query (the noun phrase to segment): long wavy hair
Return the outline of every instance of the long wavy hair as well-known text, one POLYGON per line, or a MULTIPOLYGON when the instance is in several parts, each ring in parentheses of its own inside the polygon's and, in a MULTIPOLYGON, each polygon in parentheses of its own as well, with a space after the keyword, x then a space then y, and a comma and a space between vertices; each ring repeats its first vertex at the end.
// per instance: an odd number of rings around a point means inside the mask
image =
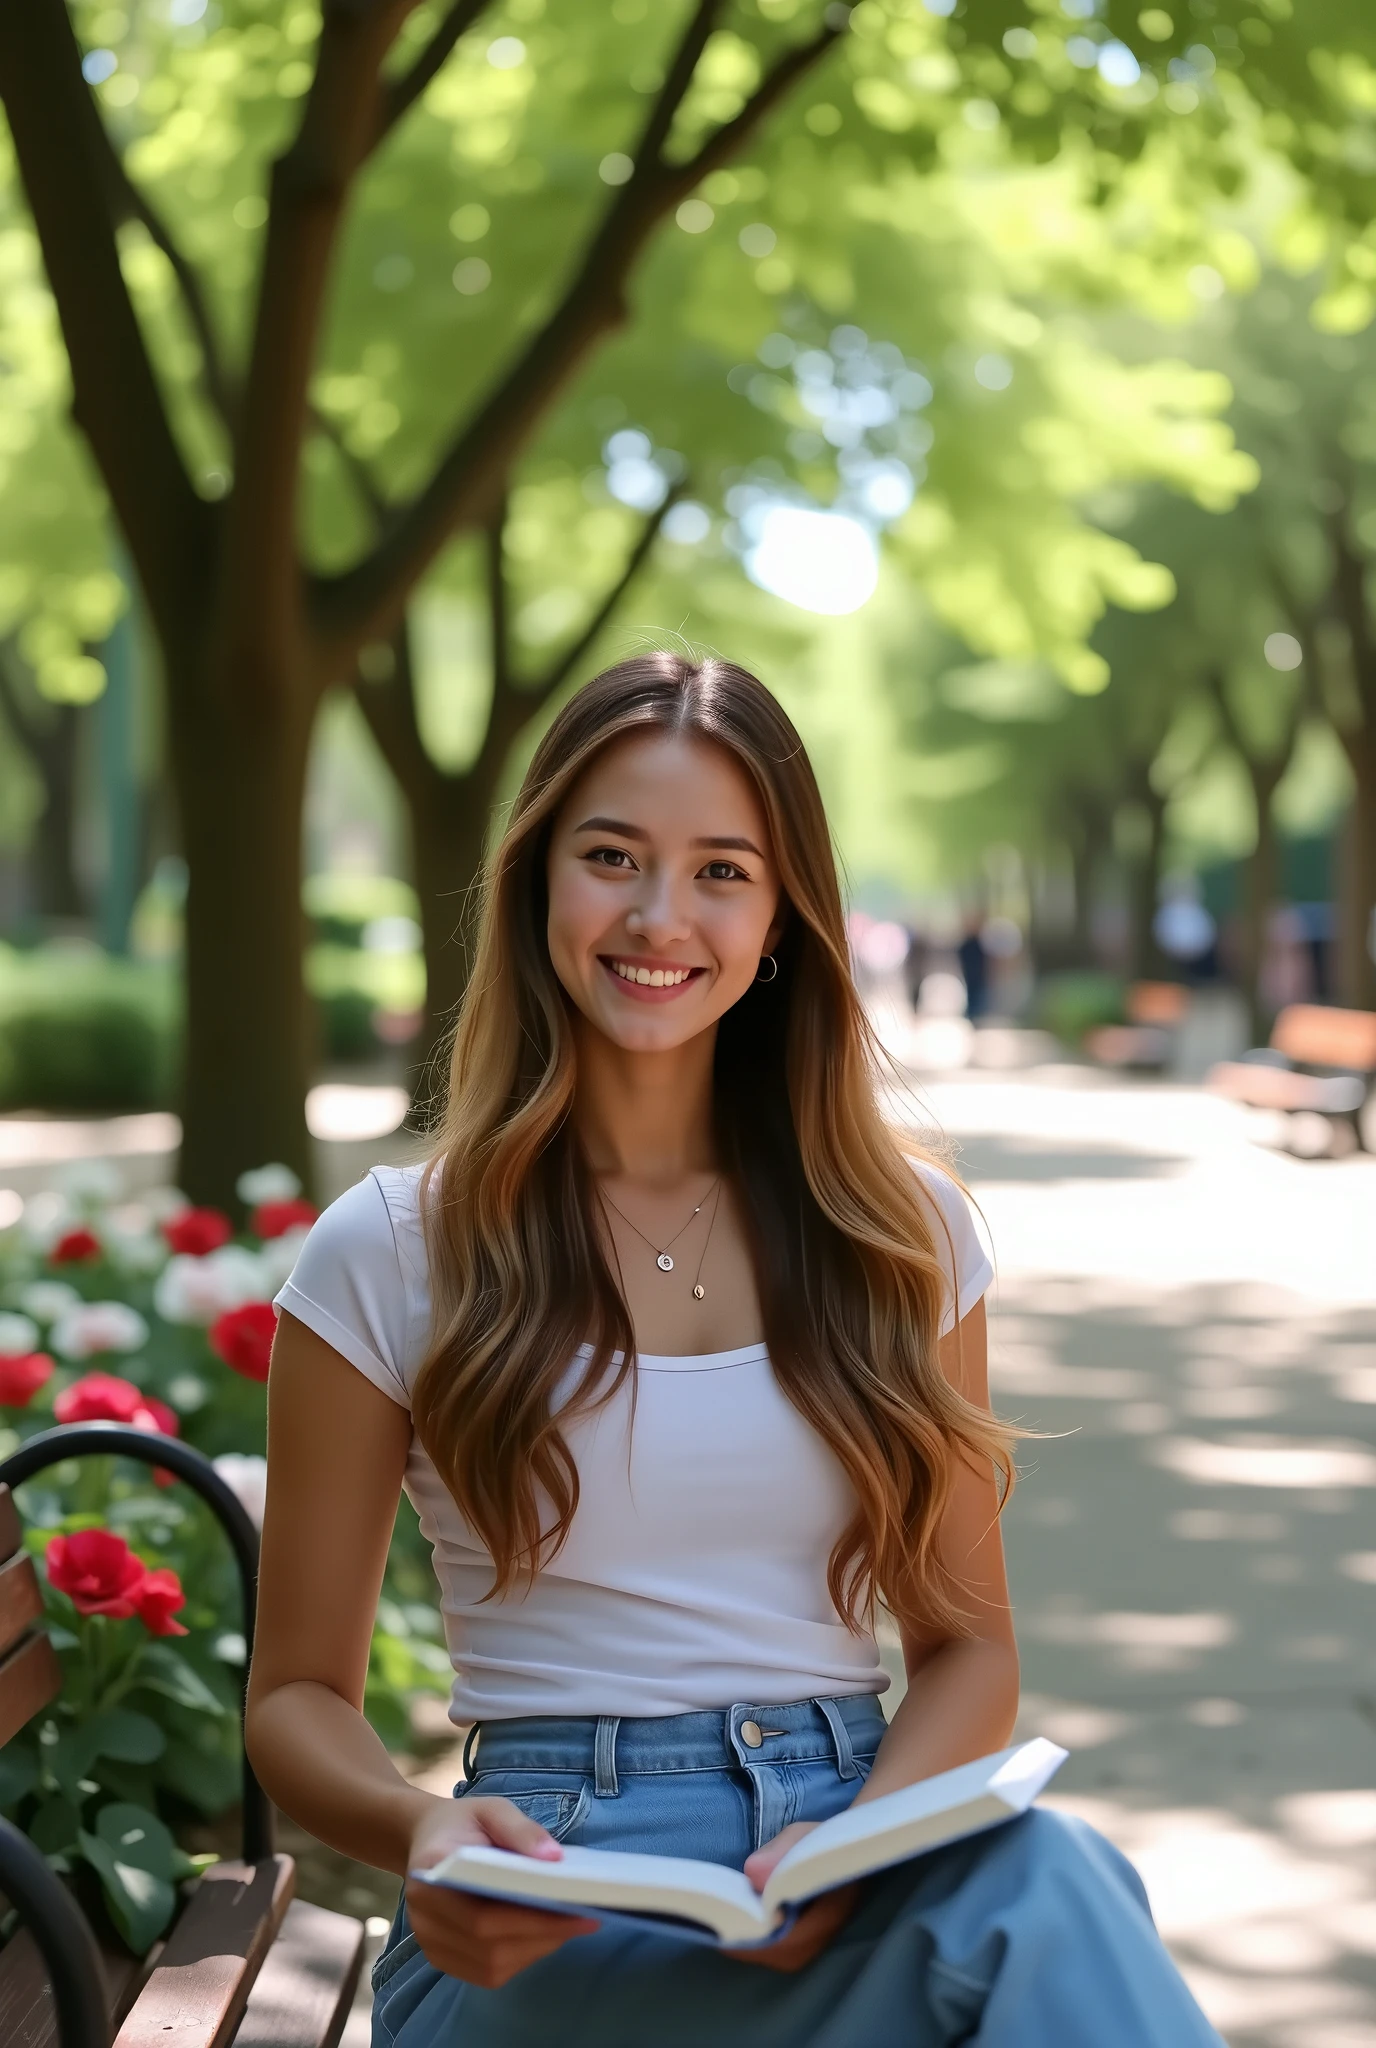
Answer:
POLYGON ((907 1623, 963 1634, 969 1627, 938 1554, 937 1531, 960 1465, 999 1473, 1004 1498, 1012 1481, 1009 1432, 950 1386, 936 1353, 945 1284, 933 1232, 944 1227, 879 1105, 877 1051, 851 975, 834 854, 819 790, 799 736, 774 696, 745 669, 660 651, 621 662, 590 681, 559 712, 538 747, 483 877, 472 977, 456 1021, 447 1104, 422 1193, 436 1308, 432 1345, 413 1394, 417 1435, 494 1562, 490 1599, 524 1585, 566 1541, 579 1498, 578 1474, 561 1426, 576 1412, 609 1400, 635 1368, 635 1333, 598 1219, 592 1178, 572 1117, 578 1073, 570 1001, 553 971, 547 943, 547 854, 554 822, 571 790, 601 750, 631 734, 689 735, 726 749, 750 776, 765 810, 788 911, 774 980, 756 984, 720 1019, 715 1052, 715 1142, 746 1219, 771 1364, 784 1395, 833 1450, 853 1488, 857 1508, 829 1558, 828 1587, 837 1609, 856 1631, 871 1623, 876 1596, 907 1623), (569 1392, 570 1367, 583 1344, 592 1352, 569 1392))

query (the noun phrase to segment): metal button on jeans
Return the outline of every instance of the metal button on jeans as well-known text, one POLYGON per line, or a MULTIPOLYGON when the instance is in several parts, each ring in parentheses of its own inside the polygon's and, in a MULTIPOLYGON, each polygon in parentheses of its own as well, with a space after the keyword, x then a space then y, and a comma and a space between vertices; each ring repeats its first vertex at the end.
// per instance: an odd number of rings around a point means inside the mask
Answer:
POLYGON ((750 1748, 757 1748, 762 1745, 763 1736, 759 1725, 752 1719, 746 1719, 740 1726, 740 1737, 750 1748))

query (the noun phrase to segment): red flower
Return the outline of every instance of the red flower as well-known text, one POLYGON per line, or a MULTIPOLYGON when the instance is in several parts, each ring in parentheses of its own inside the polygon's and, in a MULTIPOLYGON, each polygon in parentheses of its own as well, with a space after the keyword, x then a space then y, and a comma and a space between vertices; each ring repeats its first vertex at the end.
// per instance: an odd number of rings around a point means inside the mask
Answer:
POLYGON ((20 1408, 26 1407, 34 1395, 52 1375, 55 1362, 44 1352, 18 1355, 0 1355, 0 1406, 20 1408))
POLYGON ((209 1328, 208 1337, 212 1349, 231 1368, 250 1380, 266 1382, 269 1372, 271 1348, 276 1326, 276 1312, 270 1302, 252 1302, 222 1313, 209 1328))
POLYGON ((233 1236, 233 1227, 229 1217, 212 1207, 184 1209, 163 1223, 162 1231, 170 1250, 175 1254, 202 1256, 217 1249, 233 1236))
POLYGON ((106 1529, 88 1529, 68 1536, 53 1536, 46 1551, 46 1575, 55 1589, 68 1595, 80 1613, 127 1620, 137 1611, 136 1597, 147 1571, 122 1538, 106 1529))
POLYGON ((253 1233, 263 1239, 275 1239, 294 1229, 311 1226, 317 1219, 319 1212, 312 1204, 300 1198, 267 1201, 258 1205, 253 1212, 250 1226, 253 1233))
POLYGON ((178 1418, 172 1409, 122 1377, 97 1371, 87 1374, 60 1393, 53 1404, 56 1421, 63 1424, 92 1421, 110 1421, 127 1424, 144 1431, 175 1436, 179 1434, 178 1418))
POLYGON ((91 1231, 83 1226, 68 1231, 61 1236, 48 1254, 51 1264, 81 1263, 94 1261, 102 1256, 103 1249, 100 1239, 91 1231))
POLYGON ((173 1569, 164 1568, 146 1570, 142 1579, 132 1592, 134 1610, 149 1632, 155 1636, 184 1635, 189 1631, 172 1616, 185 1605, 185 1596, 179 1577, 173 1569))

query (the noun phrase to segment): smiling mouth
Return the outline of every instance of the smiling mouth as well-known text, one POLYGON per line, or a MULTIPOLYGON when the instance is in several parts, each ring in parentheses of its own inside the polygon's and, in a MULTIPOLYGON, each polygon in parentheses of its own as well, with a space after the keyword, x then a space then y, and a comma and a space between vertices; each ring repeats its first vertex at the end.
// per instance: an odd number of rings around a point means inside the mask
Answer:
POLYGON ((682 987, 705 972, 703 968, 694 966, 676 967, 650 967, 638 961, 610 956, 599 956, 601 964, 613 975, 629 988, 663 991, 671 991, 682 987))

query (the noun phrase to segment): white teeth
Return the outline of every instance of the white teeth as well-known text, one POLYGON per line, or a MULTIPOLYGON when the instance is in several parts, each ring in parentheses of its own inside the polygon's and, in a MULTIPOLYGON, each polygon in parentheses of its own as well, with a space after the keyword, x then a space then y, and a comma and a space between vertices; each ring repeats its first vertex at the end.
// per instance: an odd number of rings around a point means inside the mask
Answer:
POLYGON ((663 987, 680 985, 690 977, 691 969, 672 970, 650 969, 615 960, 610 963, 615 973, 624 980, 643 986, 663 987))

